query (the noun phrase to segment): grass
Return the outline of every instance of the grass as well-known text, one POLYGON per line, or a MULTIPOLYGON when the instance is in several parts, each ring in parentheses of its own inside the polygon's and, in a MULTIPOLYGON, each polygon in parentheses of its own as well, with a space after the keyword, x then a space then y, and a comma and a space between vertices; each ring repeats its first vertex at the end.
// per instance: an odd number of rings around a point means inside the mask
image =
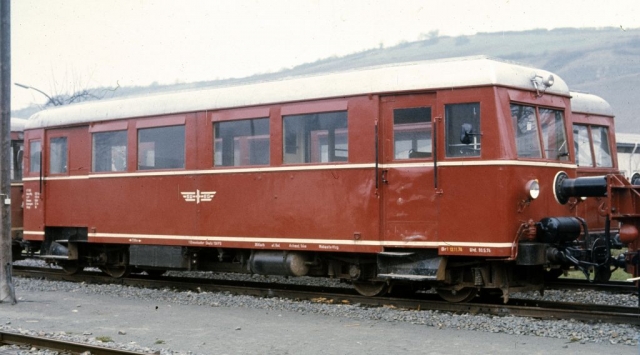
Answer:
POLYGON ((100 337, 96 337, 95 339, 101 342, 106 343, 113 342, 113 339, 111 337, 107 336, 98 336, 100 337))
MULTIPOLYGON (((613 272, 611 276, 610 281, 625 281, 629 278, 634 277, 623 269, 618 268, 613 272)), ((569 272, 567 276, 560 276, 565 278, 580 279, 586 279, 584 274, 581 271, 575 270, 569 272)), ((626 252, 628 249, 624 248, 620 250, 612 250, 612 257, 617 258, 621 254, 626 252)), ((592 271, 590 274, 592 280, 594 275, 592 271)))

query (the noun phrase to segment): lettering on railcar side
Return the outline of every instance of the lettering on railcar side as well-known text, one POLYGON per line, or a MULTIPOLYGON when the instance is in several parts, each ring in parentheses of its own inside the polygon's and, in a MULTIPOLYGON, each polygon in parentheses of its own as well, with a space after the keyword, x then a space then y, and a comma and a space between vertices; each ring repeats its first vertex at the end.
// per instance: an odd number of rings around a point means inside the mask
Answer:
POLYGON ((24 192, 25 198, 25 207, 26 209, 30 209, 34 206, 33 199, 33 193, 31 189, 26 189, 25 194, 24 192))
POLYGON ((441 252, 445 252, 449 253, 456 252, 463 252, 463 247, 455 246, 443 246, 440 248, 441 252))
POLYGON ((340 247, 337 245, 321 245, 323 244, 319 245, 319 249, 332 250, 340 250, 340 247))

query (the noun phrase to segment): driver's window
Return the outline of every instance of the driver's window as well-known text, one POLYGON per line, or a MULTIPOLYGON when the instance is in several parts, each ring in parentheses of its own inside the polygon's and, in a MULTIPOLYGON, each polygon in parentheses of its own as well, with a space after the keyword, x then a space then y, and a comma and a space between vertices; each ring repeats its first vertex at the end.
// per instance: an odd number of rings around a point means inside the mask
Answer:
POLYGON ((445 105, 446 137, 446 157, 453 157, 480 156, 481 152, 480 110, 480 103, 467 103, 463 104, 455 104, 445 105))
POLYGON ((540 158, 542 157, 538 132, 538 128, 536 114, 534 107, 515 104, 511 104, 510 107, 513 124, 515 131, 516 142, 518 157, 531 158, 540 158))

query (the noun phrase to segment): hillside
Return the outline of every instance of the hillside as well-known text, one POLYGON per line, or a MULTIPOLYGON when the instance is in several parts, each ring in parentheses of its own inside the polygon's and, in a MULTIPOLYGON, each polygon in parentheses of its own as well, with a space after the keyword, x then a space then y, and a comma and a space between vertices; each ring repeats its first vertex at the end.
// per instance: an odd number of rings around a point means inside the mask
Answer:
MULTIPOLYGON (((280 72, 243 78, 165 86, 159 85, 146 87, 120 88, 116 91, 116 96, 137 95, 162 91, 187 89, 195 87, 229 85, 245 82, 271 80, 283 77, 314 74, 389 63, 477 55, 487 55, 541 68, 554 72, 565 80, 572 90, 587 92, 601 96, 611 104, 617 117, 617 132, 640 133, 640 125, 635 113, 640 107, 636 99, 640 93, 640 29, 607 28, 603 29, 567 29, 536 30, 520 32, 482 33, 473 36, 445 37, 432 33, 426 40, 403 43, 387 48, 377 48, 341 57, 334 57, 300 65, 280 72)), ((12 112, 15 117, 28 117, 36 108, 12 112)))

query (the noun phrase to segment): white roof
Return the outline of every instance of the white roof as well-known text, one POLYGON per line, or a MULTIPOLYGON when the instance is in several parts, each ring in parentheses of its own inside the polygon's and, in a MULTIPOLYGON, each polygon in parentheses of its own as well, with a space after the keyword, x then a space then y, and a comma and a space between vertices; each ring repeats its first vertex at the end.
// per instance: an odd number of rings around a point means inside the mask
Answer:
POLYGON ((616 133, 616 140, 617 144, 640 144, 640 134, 619 133, 616 133))
MULTIPOLYGON (((344 97, 358 95, 447 88, 495 85, 520 88, 527 90, 534 89, 531 79, 537 75, 546 78, 552 73, 546 71, 485 57, 468 57, 443 60, 426 61, 380 66, 340 72, 301 77, 286 78, 281 80, 227 87, 203 89, 91 102, 71 105, 38 112, 29 119, 26 129, 95 122, 125 118, 150 116, 289 102, 326 98, 344 97)), ((555 83, 545 92, 569 96, 568 85, 560 78, 555 75, 555 83)))
POLYGON ((11 131, 14 132, 22 132, 24 129, 27 122, 27 120, 21 118, 11 117, 10 125, 11 127, 11 131))
POLYGON ((572 112, 588 114, 593 114, 605 116, 614 116, 613 110, 607 101, 598 96, 591 94, 576 92, 571 92, 571 104, 572 112))

